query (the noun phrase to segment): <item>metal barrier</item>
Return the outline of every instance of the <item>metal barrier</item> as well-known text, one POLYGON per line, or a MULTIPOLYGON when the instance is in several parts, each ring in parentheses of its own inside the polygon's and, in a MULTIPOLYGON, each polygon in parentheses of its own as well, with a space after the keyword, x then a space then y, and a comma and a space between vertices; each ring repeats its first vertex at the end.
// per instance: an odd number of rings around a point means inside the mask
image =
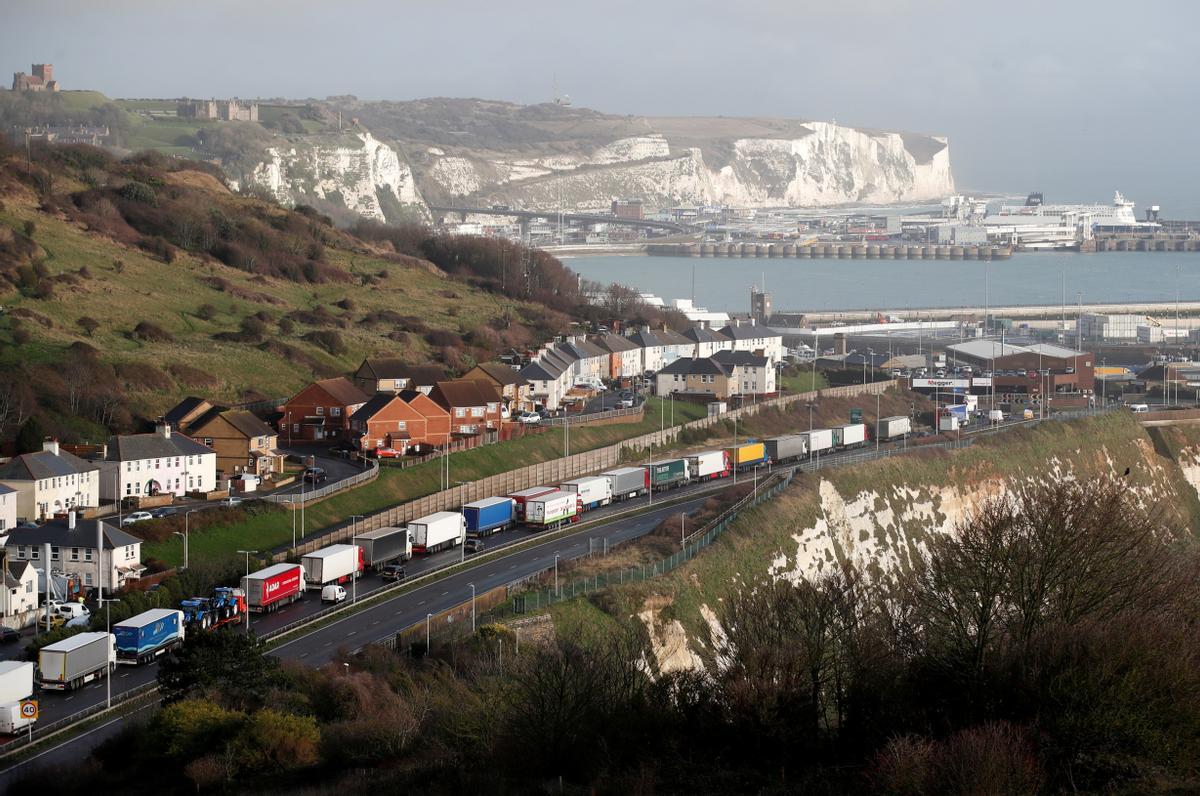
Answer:
POLYGON ((105 703, 100 703, 45 725, 35 725, 32 732, 22 734, 0 747, 0 756, 5 756, 30 744, 36 742, 89 717, 103 713, 129 701, 152 693, 158 690, 157 682, 150 682, 113 695, 111 708, 105 703))
POLYGON ((557 427, 565 425, 581 425, 600 420, 638 415, 644 413, 644 404, 630 408, 620 408, 572 416, 567 415, 542 419, 537 425, 541 427, 557 427))

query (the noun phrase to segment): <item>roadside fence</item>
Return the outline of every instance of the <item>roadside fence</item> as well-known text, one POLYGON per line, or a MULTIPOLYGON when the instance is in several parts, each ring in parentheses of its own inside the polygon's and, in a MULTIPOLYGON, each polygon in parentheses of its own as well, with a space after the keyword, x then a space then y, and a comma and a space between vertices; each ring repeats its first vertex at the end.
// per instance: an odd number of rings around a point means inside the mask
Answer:
POLYGON ((379 464, 375 460, 365 459, 369 466, 364 471, 326 486, 288 495, 265 495, 262 500, 282 505, 287 505, 297 508, 302 504, 306 506, 314 502, 374 480, 379 476, 379 464))

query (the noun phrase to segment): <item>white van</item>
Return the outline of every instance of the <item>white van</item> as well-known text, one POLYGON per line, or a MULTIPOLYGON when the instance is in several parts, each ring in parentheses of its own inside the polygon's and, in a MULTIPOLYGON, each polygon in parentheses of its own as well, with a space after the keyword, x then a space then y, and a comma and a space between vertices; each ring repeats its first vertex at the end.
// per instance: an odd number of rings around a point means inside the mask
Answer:
POLYGON ((1150 412, 1148 404, 1141 403, 1139 404, 1130 404, 1129 407, 1130 411, 1134 413, 1146 413, 1150 412))
POLYGON ((322 602, 339 603, 345 600, 347 596, 346 590, 341 585, 331 584, 323 587, 321 593, 321 598, 322 602))

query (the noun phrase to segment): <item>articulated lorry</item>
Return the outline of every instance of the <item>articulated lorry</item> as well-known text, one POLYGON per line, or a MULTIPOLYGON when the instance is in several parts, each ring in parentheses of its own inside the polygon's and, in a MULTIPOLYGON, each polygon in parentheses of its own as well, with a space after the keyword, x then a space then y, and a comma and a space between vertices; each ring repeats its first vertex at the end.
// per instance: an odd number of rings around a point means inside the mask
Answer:
POLYGON ((732 471, 728 452, 723 450, 715 450, 692 454, 686 457, 689 467, 690 478, 694 480, 709 480, 729 476, 732 471))
POLYGON ((658 462, 654 462, 646 466, 649 476, 650 487, 656 492, 684 485, 690 480, 688 460, 683 458, 658 462))
POLYGON ((407 527, 386 527, 353 536, 352 543, 360 547, 362 551, 364 565, 373 569, 378 569, 390 563, 409 560, 412 556, 412 541, 407 527))
POLYGON ((247 612, 247 603, 244 591, 240 588, 226 587, 215 587, 208 597, 196 597, 181 601, 180 605, 186 626, 207 631, 229 624, 236 623, 247 612))
POLYGON ((27 661, 0 661, 0 734, 14 734, 30 725, 32 721, 21 714, 21 702, 32 696, 34 689, 34 663, 27 661))
POLYGON ((526 504, 529 500, 557 491, 557 487, 547 486, 537 486, 509 493, 507 496, 515 501, 515 518, 519 521, 524 521, 526 518, 526 504))
POLYGON ((342 583, 351 579, 356 572, 361 572, 364 567, 364 559, 362 550, 357 544, 334 544, 303 556, 301 562, 304 569, 307 588, 320 590, 326 585, 342 583))
POLYGON ((150 661, 184 642, 185 628, 183 611, 176 609, 151 609, 114 625, 112 629, 115 639, 117 664, 136 665, 150 661))
POLYGON ((113 634, 104 632, 83 632, 43 647, 39 652, 39 683, 42 689, 63 690, 74 690, 106 674, 116 661, 115 639, 113 634))
POLYGON ((489 497, 463 505, 463 515, 465 519, 467 534, 478 537, 486 536, 514 525, 516 504, 512 497, 489 497))
POLYGON ((801 434, 797 434, 769 439, 765 441, 766 450, 771 461, 778 464, 801 458, 808 454, 808 436, 801 434))
POLYGON ((306 589, 305 570, 300 564, 282 563, 270 566, 252 573, 242 578, 241 587, 245 594, 249 610, 257 613, 272 612, 301 598, 306 589))
POLYGON ((461 544, 465 540, 466 524, 462 514, 442 511, 410 521, 408 527, 412 537, 414 552, 429 554, 461 544))
POLYGON ((576 493, 558 490, 532 499, 526 502, 526 525, 537 530, 558 526, 562 524, 576 521, 581 513, 582 507, 580 495, 576 493))
POLYGON ((643 467, 624 467, 601 473, 610 483, 610 491, 614 500, 625 500, 637 497, 646 493, 649 488, 649 471, 643 467))
POLYGON ((877 422, 876 431, 876 435, 879 440, 886 441, 902 437, 907 434, 911 433, 911 419, 907 416, 894 416, 882 418, 877 422))
POLYGON ((746 470, 758 465, 764 464, 768 461, 766 447, 763 442, 750 442, 729 449, 731 464, 738 470, 746 470))
POLYGON ((559 488, 563 491, 579 494, 582 511, 588 511, 611 503, 613 495, 609 480, 602 476, 594 476, 578 478, 563 482, 559 488))

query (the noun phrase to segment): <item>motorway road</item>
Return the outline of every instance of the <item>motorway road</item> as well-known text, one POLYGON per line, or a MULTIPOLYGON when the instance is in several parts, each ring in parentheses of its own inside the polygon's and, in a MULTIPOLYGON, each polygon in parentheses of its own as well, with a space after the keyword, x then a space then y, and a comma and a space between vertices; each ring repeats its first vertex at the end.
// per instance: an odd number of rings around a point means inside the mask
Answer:
MULTIPOLYGON (((388 637, 398 631, 471 598, 469 583, 475 583, 478 594, 553 565, 556 553, 563 561, 588 554, 590 539, 596 550, 602 548, 606 538, 609 546, 646 534, 665 518, 696 511, 711 494, 707 493, 636 516, 585 526, 574 533, 523 550, 405 592, 368 609, 348 615, 306 635, 280 645, 271 654, 317 666, 330 662, 341 648, 352 650, 388 637)), ((54 721, 106 701, 106 685, 102 680, 70 694, 43 692, 40 696, 42 722, 54 721)), ((263 634, 323 610, 317 591, 310 591, 305 598, 275 613, 252 617, 252 629, 263 634)), ((0 789, 18 772, 30 765, 42 766, 70 762, 100 742, 97 729, 84 736, 88 740, 66 745, 0 773, 0 789)), ((157 663, 143 666, 119 666, 112 678, 113 695, 155 680, 157 663)), ((457 549, 408 562, 407 569, 410 577, 453 561, 461 552, 457 549)), ((530 537, 528 530, 514 529, 487 537, 488 552, 530 537)), ((370 575, 357 582, 359 598, 365 597, 383 586, 382 580, 370 575)), ((591 513, 589 520, 632 509, 633 503, 619 503, 591 513)), ((693 487, 671 493, 669 497, 681 497, 698 490, 693 487)), ((112 723, 103 725, 105 737, 117 731, 112 723)))

